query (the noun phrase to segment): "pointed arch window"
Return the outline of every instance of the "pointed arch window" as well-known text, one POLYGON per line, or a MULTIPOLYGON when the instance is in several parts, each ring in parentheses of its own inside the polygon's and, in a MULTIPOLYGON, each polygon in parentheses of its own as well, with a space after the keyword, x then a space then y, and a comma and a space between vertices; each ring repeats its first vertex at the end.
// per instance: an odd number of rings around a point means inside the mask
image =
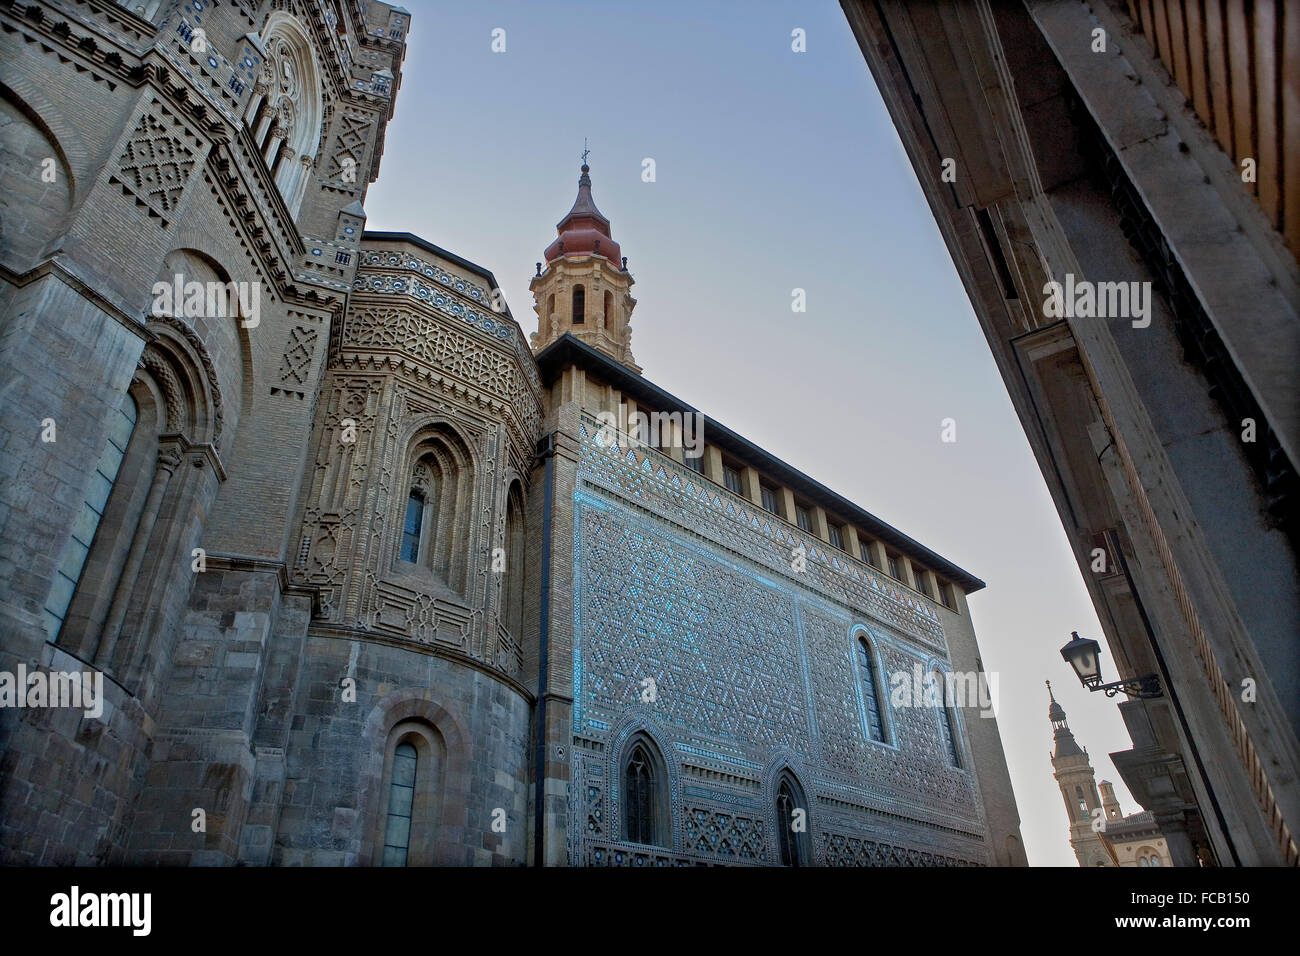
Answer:
POLYGON ((671 844, 671 811, 668 794, 668 771, 660 750, 645 732, 637 732, 626 745, 617 771, 621 785, 620 826, 622 838, 625 842, 667 847, 671 844))
POLYGON ((779 862, 781 866, 799 867, 807 864, 807 817, 800 791, 788 775, 783 773, 778 786, 776 800, 779 862))
POLYGON ((936 691, 936 707, 939 712, 938 717, 941 742, 952 767, 961 768, 961 762, 956 729, 953 715, 945 697, 945 682, 942 673, 936 669, 933 673, 936 691))
POLYGON ((629 755, 624 768, 626 835, 629 842, 651 844, 656 843, 654 821, 655 809, 655 776, 654 765, 645 747, 638 743, 629 755))
POLYGON ((93 473, 70 537, 66 544, 43 610, 46 631, 50 640, 56 639, 62 627, 112 491, 138 417, 136 401, 128 394, 109 424, 109 433, 104 449, 93 473))
POLYGON ((474 481, 472 456, 466 444, 451 430, 441 425, 430 425, 412 439, 406 467, 409 477, 406 496, 395 496, 391 505, 391 529, 389 560, 399 573, 425 576, 461 595, 466 593, 471 558, 469 544, 474 481))
POLYGON ((522 492, 519 483, 513 483, 507 497, 506 533, 505 537, 506 551, 505 577, 503 583, 503 620, 510 633, 518 638, 522 632, 525 567, 524 525, 522 492))
POLYGON ((585 318, 584 314, 585 306, 585 288, 581 285, 576 285, 572 294, 572 324, 576 325, 585 323, 585 318))
POLYGON ((410 842, 418 755, 415 746, 408 742, 403 742, 394 750, 389 791, 388 811, 385 826, 382 866, 406 866, 410 842))
POLYGON ((859 671, 866 714, 867 730, 870 739, 882 743, 887 743, 880 690, 879 677, 876 666, 874 653, 866 637, 862 635, 857 642, 859 671))

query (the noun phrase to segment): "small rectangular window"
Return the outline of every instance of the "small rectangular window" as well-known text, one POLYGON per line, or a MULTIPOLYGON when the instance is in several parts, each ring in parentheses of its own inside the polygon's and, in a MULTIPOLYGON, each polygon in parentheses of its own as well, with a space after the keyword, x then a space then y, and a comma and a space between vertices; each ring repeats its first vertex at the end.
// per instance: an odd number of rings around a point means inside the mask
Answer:
POLYGON ((761 504, 764 509, 773 514, 779 516, 781 515, 778 496, 776 489, 763 483, 760 487, 761 495, 761 504))
POLYGON ((704 471, 704 455, 694 456, 687 454, 683 454, 683 462, 687 468, 702 475, 704 471))
POLYGON ((830 544, 839 550, 844 550, 843 535, 841 527, 835 524, 828 524, 828 535, 830 544))
POLYGON ((887 553, 888 573, 897 580, 902 580, 902 573, 898 555, 891 553, 887 553))
POLYGON ((947 581, 940 580, 939 587, 940 599, 945 606, 956 609, 952 587, 947 581))
POLYGON ((933 597, 925 574, 925 570, 914 566, 913 570, 916 589, 928 597, 933 597))
POLYGON ((724 485, 729 490, 738 495, 743 495, 743 485, 740 472, 736 468, 724 463, 723 468, 724 485))
POLYGON ((859 540, 860 548, 863 559, 869 566, 879 569, 877 564, 873 547, 871 541, 859 533, 859 540))
POLYGON ((795 509, 797 526, 809 533, 813 533, 813 526, 811 514, 807 508, 801 505, 796 505, 795 509))

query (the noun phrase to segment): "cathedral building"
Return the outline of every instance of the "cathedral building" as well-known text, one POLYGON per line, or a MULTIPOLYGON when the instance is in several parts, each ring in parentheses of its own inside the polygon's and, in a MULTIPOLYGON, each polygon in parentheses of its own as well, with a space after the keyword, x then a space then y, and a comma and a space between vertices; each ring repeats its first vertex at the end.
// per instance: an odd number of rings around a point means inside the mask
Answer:
POLYGON ((0 709, 0 861, 11 864, 314 865, 1023 865, 1019 820, 992 708, 955 689, 984 684, 967 598, 981 580, 649 381, 632 356, 633 275, 582 165, 577 197, 531 278, 537 330, 526 339, 490 271, 413 234, 366 231, 365 188, 376 176, 404 59, 408 13, 378 1, 0 2, 0 158, 8 185, 0 220, 0 693, 38 682, 101 688, 81 709, 27 697, 0 709))
MULTIPOLYGON (((1070 843, 1081 866, 1167 867, 1173 865, 1167 843, 1150 810, 1126 816, 1122 812, 1112 783, 1104 780, 1097 784, 1087 749, 1080 748, 1069 728, 1065 712, 1052 694, 1049 681, 1049 715, 1054 735, 1054 749, 1051 759, 1055 778, 1062 794, 1070 822, 1070 843)), ((1199 845, 1204 846, 1205 834, 1198 834, 1199 845)))

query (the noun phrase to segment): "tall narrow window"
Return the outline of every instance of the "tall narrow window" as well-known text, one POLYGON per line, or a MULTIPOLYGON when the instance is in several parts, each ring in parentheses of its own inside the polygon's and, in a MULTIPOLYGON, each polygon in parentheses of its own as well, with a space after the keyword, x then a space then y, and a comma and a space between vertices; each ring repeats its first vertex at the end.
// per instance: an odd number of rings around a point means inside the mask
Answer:
POLYGON ((876 558, 875 551, 870 540, 864 536, 859 531, 859 537, 860 549, 864 559, 868 565, 874 568, 879 568, 876 558))
POLYGON ((583 285, 576 285, 572 294, 572 324, 576 325, 585 323, 584 309, 585 309, 585 291, 583 285))
POLYGON ((947 581, 939 580, 939 591, 940 599, 944 605, 951 609, 955 609, 955 604, 952 587, 947 581))
POLYGON ((780 782, 777 795, 777 818, 779 857, 780 865, 795 867, 804 865, 805 859, 803 840, 806 834, 806 817, 802 822, 803 826, 795 830, 796 811, 803 811, 806 815, 806 808, 802 807, 789 778, 784 776, 780 782))
POLYGON ((890 576, 898 580, 903 580, 901 567, 898 555, 887 552, 888 571, 890 576))
POLYGON ((952 713, 945 699, 945 683, 943 675, 937 669, 933 674, 937 693, 937 703, 941 741, 952 766, 960 768, 961 764, 955 724, 952 713))
POLYGON ((842 528, 838 525, 832 523, 827 525, 829 541, 832 546, 840 550, 844 550, 843 535, 842 528))
POLYGON ((604 309, 603 324, 606 329, 610 327, 613 310, 613 296, 611 292, 607 290, 604 294, 604 309))
POLYGON ((419 559, 424 512, 424 500, 420 492, 412 491, 408 499, 403 529, 401 552, 402 559, 415 564, 419 559))
POLYGON ((873 653, 868 642, 864 636, 858 640, 857 645, 859 657, 859 669, 863 690, 863 696, 867 714, 867 729, 871 740, 885 743, 884 722, 880 702, 879 687, 873 653))
POLYGON ((418 756, 416 749, 412 744, 404 742, 397 746, 393 757, 382 861, 382 866, 406 866, 410 841, 418 756))
POLYGON ((914 565, 913 572, 917 590, 929 597, 934 597, 930 589, 927 576, 924 569, 914 565))
POLYGON ((524 525, 521 485, 514 484, 508 493, 506 523, 506 562, 503 586, 503 616, 507 629, 519 641, 522 629, 525 568, 524 525))
POLYGON ((691 455, 688 450, 684 450, 683 455, 683 461, 686 467, 697 473, 703 474, 704 469, 704 457, 703 452, 697 456, 691 455))
POLYGON ((814 532, 811 514, 807 508, 801 505, 796 505, 795 509, 796 515, 796 524, 803 530, 810 533, 814 532))
POLYGON ((644 746, 638 743, 632 750, 625 765, 624 779, 625 831, 627 840, 632 843, 655 844, 655 793, 654 766, 644 746))
POLYGON ((45 604, 43 616, 48 637, 54 641, 59 634, 116 479, 137 419, 137 407, 133 398, 128 394, 110 422, 108 439, 97 465, 56 572, 54 582, 45 604))
POLYGON ((727 489, 736 494, 743 495, 743 486, 740 471, 724 462, 723 467, 724 484, 727 489))
POLYGON ((769 512, 778 516, 781 516, 778 493, 776 489, 765 484, 760 484, 760 497, 762 507, 769 512))

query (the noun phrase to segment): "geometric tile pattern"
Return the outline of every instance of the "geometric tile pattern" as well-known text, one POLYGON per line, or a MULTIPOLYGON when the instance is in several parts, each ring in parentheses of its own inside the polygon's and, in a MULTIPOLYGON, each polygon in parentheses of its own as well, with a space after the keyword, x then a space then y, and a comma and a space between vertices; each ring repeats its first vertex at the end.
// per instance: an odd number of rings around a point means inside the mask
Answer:
POLYGON ((280 383, 288 383, 296 385, 305 385, 310 371, 316 342, 318 337, 318 330, 297 326, 290 329, 285 350, 279 370, 280 383))
POLYGON ((809 834, 816 861, 842 865, 970 865, 964 853, 981 860, 979 803, 971 773, 949 766, 932 709, 889 706, 890 676, 947 657, 943 630, 932 611, 900 594, 865 565, 823 550, 822 544, 700 477, 657 451, 599 443, 599 424, 585 414, 581 420, 578 479, 574 494, 574 568, 573 729, 575 736, 617 747, 611 730, 652 713, 656 740, 674 765, 685 757, 708 768, 692 786, 688 804, 675 809, 671 844, 658 850, 612 841, 606 814, 618 812, 618 799, 573 747, 571 824, 570 860, 595 865, 765 864, 773 861, 771 796, 755 778, 783 753, 799 759, 815 832, 809 834), (889 745, 868 741, 850 630, 854 622, 874 629, 889 745), (888 826, 890 817, 900 821, 899 840, 940 841, 939 850, 925 850, 848 835, 861 825, 888 826), (789 556, 803 544, 809 571, 793 572, 789 556), (645 700, 646 678, 654 680, 655 700, 645 700))
POLYGON ((195 154, 178 139, 172 136, 164 122, 145 112, 119 160, 117 176, 123 187, 163 220, 169 219, 178 203, 195 162, 195 154))
POLYGON ((819 539, 792 528, 748 501, 705 480, 658 452, 639 447, 630 448, 610 443, 603 447, 595 440, 601 426, 595 419, 584 415, 580 424, 582 474, 586 481, 634 501, 637 505, 678 524, 797 583, 851 607, 863 609, 882 622, 930 646, 946 658, 947 649, 937 614, 922 602, 901 593, 896 586, 867 565, 841 553, 831 553, 819 539), (806 571, 797 575, 791 569, 791 553, 801 545, 806 553, 806 571))
POLYGON ((901 847, 833 833, 823 833, 824 865, 840 867, 966 867, 983 865, 971 861, 934 852, 901 847))
POLYGON ((713 854, 724 857, 733 857, 743 861, 758 863, 766 862, 762 821, 735 815, 729 812, 707 808, 692 807, 685 810, 685 842, 688 849, 698 853, 713 854))
POLYGON ((577 511, 583 574, 580 593, 582 627, 582 708, 574 714, 608 721, 642 698, 644 680, 654 680, 665 718, 695 731, 799 750, 808 749, 809 729, 791 597, 704 556, 671 547, 650 530, 634 527, 594 504, 583 501, 577 511))

